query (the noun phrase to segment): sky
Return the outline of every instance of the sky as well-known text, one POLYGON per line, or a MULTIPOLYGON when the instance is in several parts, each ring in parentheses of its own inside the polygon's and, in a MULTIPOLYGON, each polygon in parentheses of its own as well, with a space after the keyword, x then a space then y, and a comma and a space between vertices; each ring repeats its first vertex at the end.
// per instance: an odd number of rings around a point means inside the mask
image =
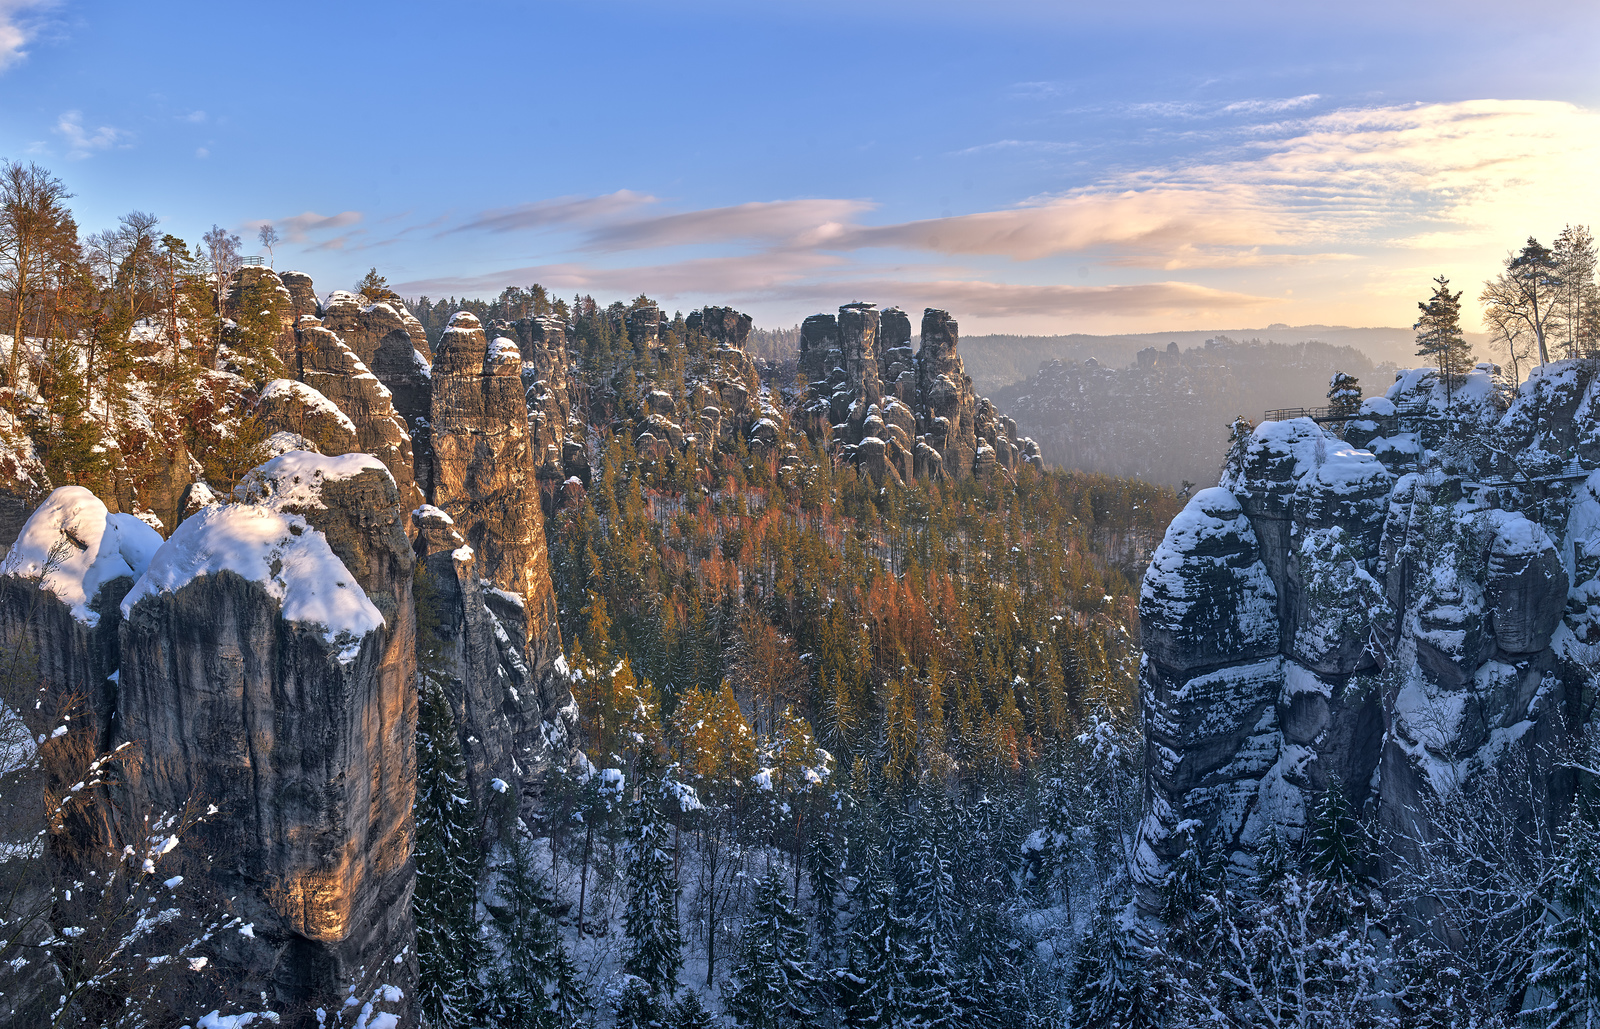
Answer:
POLYGON ((585 292, 604 302, 647 294, 669 311, 729 303, 774 328, 854 300, 951 310, 967 333, 1136 332, 1290 324, 1409 325, 1438 274, 1471 297, 1530 234, 1547 243, 1565 224, 1600 224, 1600 3, 1554 0, 1526 9, 1491 2, 1097 2, 830 0, 808 3, 686 2, 218 3, 0 0, 0 158, 37 162, 64 180, 83 231, 106 228, 131 209, 159 214, 163 229, 193 242, 214 223, 240 233, 249 254, 264 223, 280 232, 272 263, 310 272, 320 289, 347 288, 373 266, 406 296, 486 295, 537 282, 564 296, 585 292))

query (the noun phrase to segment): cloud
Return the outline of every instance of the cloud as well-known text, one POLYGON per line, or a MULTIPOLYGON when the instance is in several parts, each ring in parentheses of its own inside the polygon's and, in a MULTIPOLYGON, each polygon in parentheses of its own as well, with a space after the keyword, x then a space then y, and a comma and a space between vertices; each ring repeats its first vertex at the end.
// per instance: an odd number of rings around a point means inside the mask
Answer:
POLYGON ((1063 253, 1088 251, 1106 247, 1157 251, 1182 246, 1252 246, 1279 243, 1286 233, 1273 211, 1244 191, 1223 189, 1200 190, 1154 186, 1149 189, 1083 193, 1017 208, 873 227, 856 227, 835 234, 827 245, 841 249, 886 247, 937 252, 949 255, 997 255, 1024 262, 1063 253))
POLYGON ((66 156, 70 159, 85 159, 94 153, 120 145, 128 145, 125 141, 131 138, 131 134, 123 130, 103 125, 90 130, 83 125, 81 111, 71 110, 62 113, 53 131, 62 137, 67 147, 66 156))
MULTIPOLYGON (((363 214, 357 211, 346 211, 330 216, 325 216, 309 210, 298 215, 274 220, 259 220, 246 223, 246 227, 254 231, 265 225, 272 225, 283 233, 285 242, 298 244, 306 243, 311 234, 342 228, 361 222, 363 214)), ((344 242, 329 246, 332 240, 318 245, 317 249, 342 249, 344 242)))
MULTIPOLYGON (((1460 247, 1510 239, 1552 219, 1584 219, 1583 212, 1556 213, 1554 207, 1589 195, 1588 170, 1600 164, 1600 113, 1559 102, 1483 100, 1457 103, 1342 110, 1287 123, 1256 126, 1249 137, 1189 163, 1138 169, 1058 196, 1035 198, 1015 208, 879 226, 850 225, 821 242, 834 250, 887 247, 960 255, 997 255, 1025 262, 1064 253, 1100 253, 1109 263, 1167 268, 1241 265, 1277 261, 1270 247, 1331 248, 1326 260, 1360 246, 1460 247), (1241 257, 1230 263, 1227 252, 1237 247, 1241 257)), ((1286 101, 1261 101, 1261 111, 1309 104, 1310 95, 1286 101)))
POLYGON ((203 110, 196 110, 186 115, 178 116, 178 120, 194 124, 200 124, 206 122, 208 117, 207 113, 203 110))
POLYGON ((957 315, 996 319, 1045 316, 1076 317, 1174 315, 1199 316, 1275 304, 1275 299, 1222 290, 1179 281, 1097 286, 1080 286, 1001 283, 978 280, 937 280, 933 281, 869 280, 840 283, 832 295, 840 296, 847 292, 890 298, 894 303, 940 307, 957 315))
POLYGON ((660 299, 721 297, 726 299, 779 294, 787 287, 820 272, 841 268, 846 262, 839 256, 799 251, 770 251, 757 254, 693 259, 643 266, 607 267, 577 262, 527 266, 468 276, 426 278, 400 284, 396 288, 409 294, 448 295, 492 295, 507 287, 537 281, 553 289, 615 294, 645 292, 660 299))
POLYGON ((39 12, 54 5, 54 0, 0 0, 0 73, 28 56, 26 46, 37 34, 39 22, 39 12))
POLYGON ((454 232, 473 231, 506 232, 575 224, 582 225, 617 217, 641 206, 658 202, 652 195, 622 189, 610 194, 594 197, 569 196, 482 212, 472 220, 449 231, 454 232))
POLYGON ((1296 97, 1277 99, 1252 99, 1233 102, 1222 107, 1222 113, 1275 114, 1309 105, 1322 98, 1318 94, 1307 94, 1296 97))
POLYGON ((1063 95, 1066 91, 1062 83, 1051 81, 1029 81, 1014 83, 1011 88, 1013 97, 1019 99, 1045 100, 1063 95))
POLYGON ((1006 139, 972 146, 952 152, 952 156, 966 156, 987 153, 1011 151, 1025 151, 1064 152, 1082 149, 1082 144, 1056 141, 1006 139))
POLYGON ((603 251, 735 242, 783 243, 793 246, 820 246, 849 230, 852 218, 876 205, 861 200, 810 199, 751 203, 627 221, 593 230, 588 237, 588 244, 603 251))

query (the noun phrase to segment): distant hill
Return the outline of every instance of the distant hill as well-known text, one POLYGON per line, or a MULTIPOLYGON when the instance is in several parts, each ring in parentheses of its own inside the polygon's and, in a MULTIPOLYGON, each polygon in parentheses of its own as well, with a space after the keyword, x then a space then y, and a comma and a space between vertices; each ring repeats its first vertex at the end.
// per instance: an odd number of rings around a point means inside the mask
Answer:
MULTIPOLYGON (((1414 334, 1411 328, 1310 325, 1290 326, 1279 323, 1257 329, 1223 329, 1112 335, 1069 334, 1056 336, 964 335, 959 343, 965 367, 979 393, 990 394, 1031 375, 1050 360, 1082 361, 1092 356, 1102 364, 1118 368, 1131 363, 1139 350, 1152 346, 1163 349, 1170 343, 1177 343, 1181 350, 1203 345, 1207 339, 1223 336, 1236 340, 1286 344, 1314 341, 1360 351, 1375 365, 1388 362, 1402 368, 1416 364, 1414 334)), ((1467 333, 1468 338, 1481 353, 1485 350, 1487 335, 1467 333)))
POLYGON ((1028 378, 989 393, 997 409, 1016 420, 1020 431, 1038 441, 1044 461, 1061 467, 1143 479, 1152 483, 1178 485, 1187 480, 1199 486, 1215 485, 1231 420, 1240 415, 1259 421, 1265 408, 1324 405, 1330 377, 1337 370, 1359 377, 1368 394, 1381 393, 1394 381, 1393 364, 1375 365, 1366 354, 1352 347, 1313 341, 1296 344, 1241 342, 1219 335, 1185 350, 1174 341, 1161 349, 1146 347, 1120 368, 1097 358, 1049 362, 1028 378))

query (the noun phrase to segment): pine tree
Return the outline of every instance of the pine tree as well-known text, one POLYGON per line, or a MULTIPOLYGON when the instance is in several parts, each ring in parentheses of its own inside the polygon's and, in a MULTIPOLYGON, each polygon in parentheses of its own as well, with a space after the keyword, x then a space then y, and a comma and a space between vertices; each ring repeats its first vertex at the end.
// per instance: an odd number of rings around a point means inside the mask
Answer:
POLYGON ((746 924, 741 939, 741 962, 733 971, 725 994, 725 1005, 738 1025, 750 1029, 812 1029, 818 1022, 811 1002, 818 989, 817 979, 807 959, 809 943, 802 918, 789 905, 784 879, 776 870, 765 875, 757 885, 753 912, 746 924))
POLYGON ((1468 371, 1471 360, 1471 349, 1463 334, 1460 323, 1460 291, 1452 292, 1448 289, 1449 280, 1442 275, 1435 278, 1435 288, 1428 301, 1417 303, 1422 315, 1413 327, 1416 333, 1417 355, 1435 360, 1445 383, 1448 397, 1453 390, 1456 377, 1468 371))
POLYGON ((1360 412, 1362 401, 1362 389, 1358 378, 1341 371, 1336 371, 1331 378, 1329 389, 1326 395, 1330 406, 1329 413, 1332 418, 1343 420, 1353 418, 1360 412))
POLYGON ((419 697, 417 735, 418 765, 415 810, 417 883, 414 896, 419 968, 418 1004, 430 1027, 463 1025, 478 969, 479 957, 475 917, 481 856, 476 813, 468 795, 465 772, 455 725, 441 687, 430 675, 422 677, 419 697))

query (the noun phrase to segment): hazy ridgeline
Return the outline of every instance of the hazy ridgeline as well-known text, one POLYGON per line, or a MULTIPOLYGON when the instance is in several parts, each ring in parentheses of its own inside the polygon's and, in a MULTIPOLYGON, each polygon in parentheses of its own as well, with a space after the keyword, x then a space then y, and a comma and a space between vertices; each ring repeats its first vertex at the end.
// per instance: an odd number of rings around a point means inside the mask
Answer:
POLYGON ((1286 344, 1215 337, 1183 350, 1174 341, 1164 351, 1146 347, 1122 368, 1098 358, 1049 362, 1027 379, 996 391, 995 403, 1018 421, 1019 427, 1038 441, 1045 461, 1058 466, 1137 478, 1164 484, 1215 485, 1230 424, 1237 415, 1258 421, 1266 408, 1323 406, 1331 374, 1340 370, 1361 379, 1369 393, 1384 390, 1393 378, 1392 365, 1375 366, 1369 356, 1353 348, 1314 341, 1286 344))

